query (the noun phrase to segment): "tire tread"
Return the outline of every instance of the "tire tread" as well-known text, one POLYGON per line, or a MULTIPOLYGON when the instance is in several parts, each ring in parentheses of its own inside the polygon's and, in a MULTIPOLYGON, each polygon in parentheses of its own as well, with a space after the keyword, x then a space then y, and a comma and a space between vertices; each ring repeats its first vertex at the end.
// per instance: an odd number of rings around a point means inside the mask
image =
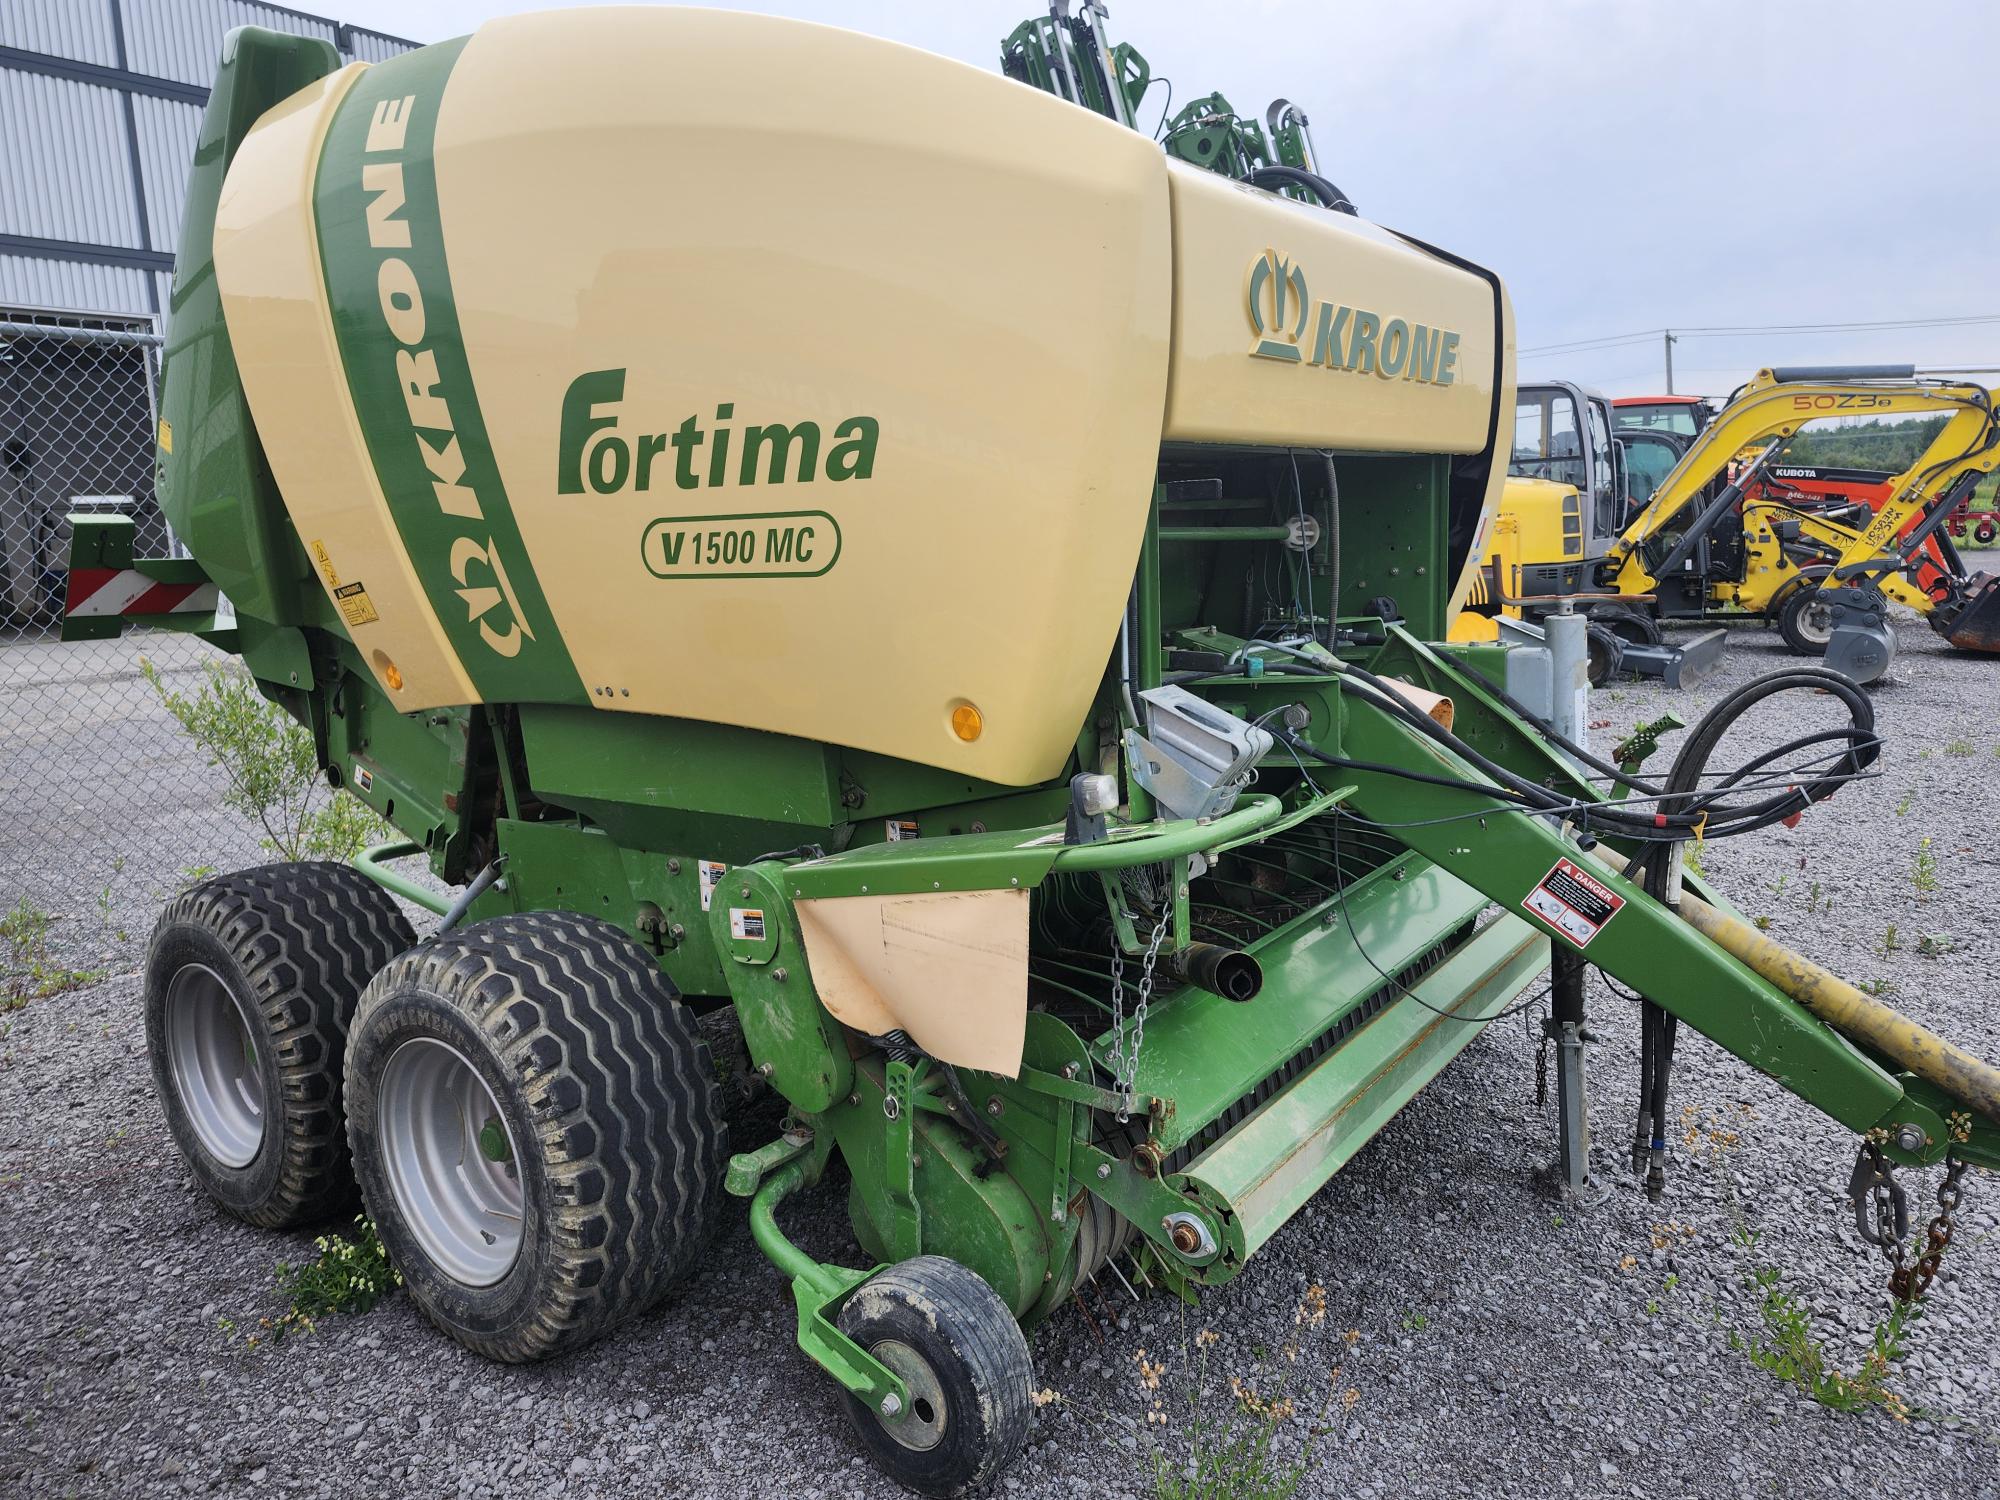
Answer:
POLYGON ((531 1319, 504 1334, 484 1334, 445 1324, 452 1336, 490 1358, 513 1363, 551 1357, 588 1342, 661 1301, 693 1272, 718 1216, 723 1184, 722 1126, 713 1073, 693 1018, 647 952, 616 926, 575 913, 541 911, 490 919, 425 943, 380 972, 361 998, 356 1028, 399 991, 425 990, 457 1008, 489 1041, 529 1103, 555 1199, 550 1282, 531 1319))
MULTIPOLYGON (((148 988, 165 981, 154 962, 174 929, 189 924, 209 932, 231 953, 250 984, 276 1050, 284 1108, 284 1152, 276 1184, 258 1205, 222 1204, 232 1214, 260 1227, 283 1228, 327 1220, 355 1203, 343 1107, 345 1037, 359 997, 374 973, 414 942, 413 929, 388 894, 349 865, 322 860, 265 865, 211 878, 179 894, 165 907, 148 945, 148 988)), ((155 1078, 163 1091, 174 1087, 156 1051, 155 1078)))

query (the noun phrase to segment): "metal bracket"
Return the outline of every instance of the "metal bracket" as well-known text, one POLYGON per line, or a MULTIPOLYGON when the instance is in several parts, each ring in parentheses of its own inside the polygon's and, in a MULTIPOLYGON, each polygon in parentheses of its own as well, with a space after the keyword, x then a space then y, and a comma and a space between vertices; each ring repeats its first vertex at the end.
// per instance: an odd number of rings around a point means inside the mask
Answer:
POLYGON ((885 1064, 885 1092, 882 1107, 884 1116, 885 1194, 889 1210, 888 1232, 892 1254, 900 1261, 920 1254, 921 1234, 921 1212, 915 1188, 915 1098, 918 1067, 892 1058, 885 1064))
POLYGON ((798 1312, 798 1346, 845 1390, 890 1418, 909 1409, 910 1392, 902 1379, 839 1329, 832 1315, 852 1291, 882 1269, 879 1265, 864 1271, 820 1263, 791 1243, 775 1223, 775 1209, 791 1192, 818 1180, 833 1142, 830 1133, 817 1137, 803 1154, 773 1171, 757 1190, 750 1204, 749 1219, 752 1239, 782 1274, 788 1276, 798 1312))
POLYGON ((1907 1193, 1894 1178, 1892 1167, 1878 1146, 1865 1140, 1859 1149, 1847 1190, 1858 1236, 1870 1244, 1885 1248, 1901 1243, 1910 1232, 1907 1193), (1881 1212, 1885 1200, 1890 1212, 1893 1227, 1883 1224, 1881 1212), (1876 1210, 1871 1219, 1871 1207, 1876 1210))

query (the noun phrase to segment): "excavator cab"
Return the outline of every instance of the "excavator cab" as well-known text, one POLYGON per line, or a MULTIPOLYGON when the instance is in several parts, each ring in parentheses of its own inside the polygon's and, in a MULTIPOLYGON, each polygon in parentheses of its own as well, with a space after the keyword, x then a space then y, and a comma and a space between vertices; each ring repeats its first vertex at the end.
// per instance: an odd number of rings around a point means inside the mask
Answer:
POLYGON ((1601 394, 1568 381, 1519 386, 1504 505, 1519 521, 1522 559, 1551 559, 1518 564, 1504 591, 1525 597, 1582 593, 1622 527, 1627 503, 1624 456, 1613 438, 1610 405, 1601 394))

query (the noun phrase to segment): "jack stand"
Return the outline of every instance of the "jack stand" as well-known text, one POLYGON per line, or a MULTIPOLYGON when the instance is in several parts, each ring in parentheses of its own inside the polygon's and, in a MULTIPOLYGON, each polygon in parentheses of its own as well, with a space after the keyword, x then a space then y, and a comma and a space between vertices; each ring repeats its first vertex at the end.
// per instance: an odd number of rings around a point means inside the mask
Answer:
POLYGON ((1543 1023, 1546 1034, 1555 1042, 1559 1117, 1559 1171, 1562 1187, 1570 1197, 1581 1196, 1589 1184, 1590 1140, 1585 1063, 1584 994, 1585 960, 1559 941, 1554 943, 1550 1017, 1543 1023))

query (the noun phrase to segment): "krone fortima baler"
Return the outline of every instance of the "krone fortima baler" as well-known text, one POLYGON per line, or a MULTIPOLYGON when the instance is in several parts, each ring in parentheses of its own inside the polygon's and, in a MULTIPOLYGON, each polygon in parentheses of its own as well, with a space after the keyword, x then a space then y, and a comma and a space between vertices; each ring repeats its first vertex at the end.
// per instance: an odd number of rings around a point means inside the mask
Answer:
MULTIPOLYGON (((146 1018, 163 1109, 199 1180, 230 1213, 274 1227, 329 1217, 361 1197, 417 1306, 455 1339, 503 1361, 565 1352, 692 1284, 726 1191, 748 1197, 752 1234, 792 1286, 802 1349, 842 1386, 861 1442, 888 1473, 929 1494, 979 1486, 1017 1451, 1029 1422, 1029 1329, 1106 1268, 1185 1295, 1226 1280, 1489 1021, 1551 983, 1570 1180, 1582 1177, 1582 975, 1594 963, 1644 992, 1661 1035, 1647 1097, 1662 1112, 1672 1020, 1684 1020, 1866 1137, 1869 1165, 1993 1159, 1994 1075, 1694 899, 1673 844, 1793 817, 1873 758, 1866 700, 1819 672, 1787 679, 1851 716, 1819 741, 1828 768, 1795 790, 1755 776, 1720 800, 1700 777, 1714 734, 1698 731, 1665 784, 1615 780, 1516 711, 1504 645, 1441 645, 1502 481, 1514 382, 1509 304, 1492 274, 1360 218, 1314 157, 1306 115, 1280 100, 1259 125, 1211 95, 1172 117, 1162 145, 1129 126, 1149 83, 1143 58, 1061 4, 1007 39, 1004 78, 857 34, 747 15, 643 8, 522 16, 368 67, 304 37, 232 33, 206 113, 176 272, 159 434, 159 497, 193 560, 132 559, 129 526, 79 517, 74 597, 116 576, 217 586, 230 608, 146 618, 214 640, 313 735, 324 771, 405 835, 351 865, 274 865, 208 881, 171 902, 148 951, 146 1018), (777 1212, 840 1157, 862 1265, 822 1265, 784 1238, 777 1212), (784 1100, 782 1129, 725 1162, 717 1077, 739 1067, 784 1100), (419 942, 391 892, 442 916, 419 942)), ((1635 1142, 1659 1167, 1661 1112, 1635 1142)), ((72 635, 128 623, 80 609, 72 635)))

